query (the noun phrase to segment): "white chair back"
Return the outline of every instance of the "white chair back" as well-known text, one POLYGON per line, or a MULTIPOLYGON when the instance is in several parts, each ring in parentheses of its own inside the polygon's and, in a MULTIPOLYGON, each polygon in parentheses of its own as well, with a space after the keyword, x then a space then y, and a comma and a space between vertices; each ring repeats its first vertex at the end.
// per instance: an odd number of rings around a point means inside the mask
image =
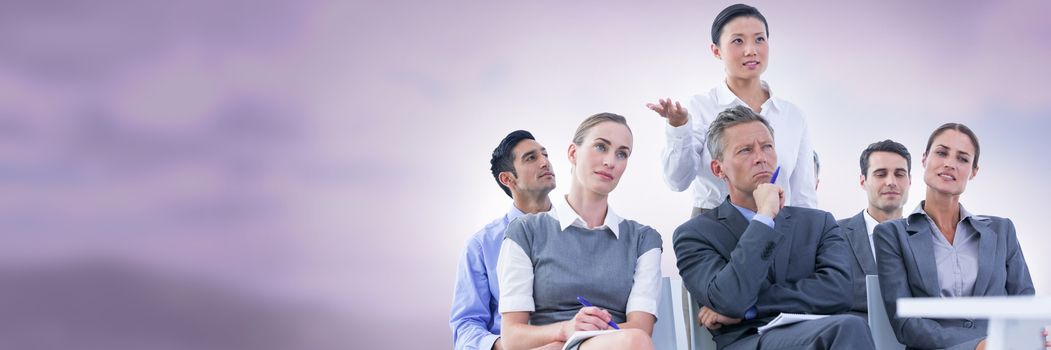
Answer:
POLYGON ((882 297, 877 275, 868 275, 866 279, 867 302, 868 312, 868 322, 873 339, 877 350, 902 350, 906 348, 899 343, 891 327, 882 297))
POLYGON ((685 310, 682 303, 683 297, 682 280, 677 278, 662 277, 658 302, 657 321, 654 326, 652 337, 656 350, 689 350, 689 346, 685 318, 685 310))
POLYGON ((683 288, 683 291, 685 295, 685 302, 688 308, 688 321, 690 332, 690 337, 692 348, 694 350, 714 350, 717 348, 712 335, 709 330, 698 323, 698 317, 700 306, 695 303, 688 291, 683 288))

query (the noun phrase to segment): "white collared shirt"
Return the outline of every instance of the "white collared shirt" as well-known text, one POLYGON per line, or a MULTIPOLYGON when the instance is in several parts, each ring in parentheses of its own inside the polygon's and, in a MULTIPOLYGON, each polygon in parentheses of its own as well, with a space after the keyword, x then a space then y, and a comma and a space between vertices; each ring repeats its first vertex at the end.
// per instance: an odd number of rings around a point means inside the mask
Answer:
MULTIPOLYGON (((666 126, 667 143, 662 155, 665 182, 673 191, 682 191, 694 184, 694 207, 711 209, 720 205, 728 193, 727 184, 712 173, 710 165, 712 158, 706 146, 706 139, 709 126, 720 112, 732 107, 746 104, 731 91, 724 81, 705 94, 695 95, 686 105, 689 116, 686 124, 678 127, 666 126)), ((777 182, 785 189, 785 205, 813 208, 817 207, 816 176, 813 159, 813 150, 805 117, 797 106, 774 95, 765 81, 761 83, 763 89, 770 93, 770 98, 762 104, 760 113, 770 124, 774 131, 775 148, 781 170, 777 182)))
MULTIPOLYGON (((500 313, 525 311, 532 312, 536 310, 533 298, 533 267, 530 259, 521 246, 506 238, 501 246, 497 268, 500 284, 500 302, 499 309, 500 313)), ((657 316, 657 300, 660 284, 661 273, 660 268, 660 249, 654 248, 637 257, 633 278, 633 282, 625 310, 625 315, 635 311, 642 311, 657 316)), ((553 216, 559 223, 562 233, 570 226, 575 226, 590 230, 609 228, 618 240, 620 224, 624 219, 618 216, 611 208, 607 208, 605 220, 601 226, 589 228, 586 223, 569 204, 566 195, 552 201, 553 207, 551 211, 543 214, 553 216)))
POLYGON ((623 220, 611 208, 607 207, 607 211, 602 225, 595 227, 588 227, 584 219, 569 205, 567 196, 562 196, 560 200, 556 200, 552 202, 552 211, 559 222, 561 230, 564 231, 570 226, 574 226, 590 230, 599 230, 608 228, 619 240, 619 234, 620 224, 623 220))

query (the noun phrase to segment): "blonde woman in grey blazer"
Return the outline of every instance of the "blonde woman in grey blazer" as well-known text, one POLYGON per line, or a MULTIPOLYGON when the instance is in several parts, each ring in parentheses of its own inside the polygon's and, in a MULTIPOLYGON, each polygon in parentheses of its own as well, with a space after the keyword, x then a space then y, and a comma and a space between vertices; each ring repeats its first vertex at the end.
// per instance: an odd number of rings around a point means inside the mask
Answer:
POLYGON ((929 138, 923 157, 924 178, 927 188, 925 200, 907 217, 878 225, 874 231, 878 272, 884 301, 897 339, 909 349, 984 349, 987 330, 987 320, 906 318, 896 317, 896 300, 905 297, 940 297, 1030 295, 1036 293, 1011 219, 970 214, 959 201, 969 180, 977 175, 980 150, 976 134, 964 124, 948 123, 936 129, 929 138))

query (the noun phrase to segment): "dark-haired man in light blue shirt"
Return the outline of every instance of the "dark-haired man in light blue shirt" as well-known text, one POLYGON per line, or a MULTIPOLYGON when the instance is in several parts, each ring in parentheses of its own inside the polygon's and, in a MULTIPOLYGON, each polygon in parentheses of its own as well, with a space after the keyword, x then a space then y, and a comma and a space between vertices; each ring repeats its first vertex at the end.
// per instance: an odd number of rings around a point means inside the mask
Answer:
POLYGON ((513 199, 513 205, 507 214, 491 222, 480 231, 471 236, 458 265, 450 321, 450 326, 453 332, 455 349, 503 349, 499 341, 501 318, 498 307, 499 288, 496 275, 496 265, 499 251, 507 227, 510 222, 528 213, 546 212, 552 208, 548 195, 556 186, 553 172, 546 149, 539 144, 529 132, 519 129, 507 135, 494 150, 491 160, 491 173, 502 190, 513 199))

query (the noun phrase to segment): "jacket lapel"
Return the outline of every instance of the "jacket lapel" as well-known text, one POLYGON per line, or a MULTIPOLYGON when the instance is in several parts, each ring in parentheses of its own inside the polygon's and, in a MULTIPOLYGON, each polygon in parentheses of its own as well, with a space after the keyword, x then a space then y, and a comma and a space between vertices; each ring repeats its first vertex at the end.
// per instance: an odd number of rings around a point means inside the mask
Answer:
POLYGON ((725 229, 729 233, 716 235, 712 238, 722 243, 715 247, 727 262, 730 260, 732 251, 737 245, 742 236, 747 224, 742 215, 727 201, 714 209, 717 220, 725 229))
POLYGON ((988 225, 988 219, 977 219, 972 215, 968 220, 979 235, 978 268, 975 284, 972 295, 978 296, 985 295, 985 291, 987 290, 993 268, 993 263, 1000 259, 994 259, 996 253, 995 251, 997 239, 996 234, 988 225))
POLYGON ((777 251, 777 255, 774 262, 775 282, 785 281, 787 278, 787 271, 789 266, 791 254, 793 249, 794 233, 793 227, 795 223, 786 207, 783 207, 774 219, 775 223, 775 230, 782 233, 784 237, 781 242, 777 251))
POLYGON ((717 214, 720 222, 732 233, 735 238, 735 243, 740 240, 749 223, 731 203, 728 197, 717 209, 717 214))
MULTIPOLYGON (((717 215, 721 223, 733 234, 734 240, 733 244, 728 246, 733 248, 737 244, 750 223, 731 203, 728 197, 717 209, 717 215)), ((788 261, 791 254, 792 238, 792 234, 785 234, 785 239, 780 243, 776 252, 775 260, 771 267, 772 272, 778 279, 774 281, 779 281, 784 279, 786 275, 788 267, 788 261)), ((780 233, 790 232, 793 222, 783 208, 774 219, 775 223, 775 229, 780 233)), ((725 258, 729 259, 729 253, 728 251, 725 258)))
POLYGON ((941 295, 938 285, 938 277, 931 236, 933 234, 929 223, 924 215, 918 213, 909 216, 907 223, 908 225, 907 230, 910 249, 913 255, 919 276, 922 281, 928 296, 937 297, 941 295))
POLYGON ((851 218, 845 228, 847 237, 854 252, 856 258, 863 271, 866 275, 872 275, 877 274, 875 267, 875 263, 870 245, 865 219, 862 212, 851 218))

